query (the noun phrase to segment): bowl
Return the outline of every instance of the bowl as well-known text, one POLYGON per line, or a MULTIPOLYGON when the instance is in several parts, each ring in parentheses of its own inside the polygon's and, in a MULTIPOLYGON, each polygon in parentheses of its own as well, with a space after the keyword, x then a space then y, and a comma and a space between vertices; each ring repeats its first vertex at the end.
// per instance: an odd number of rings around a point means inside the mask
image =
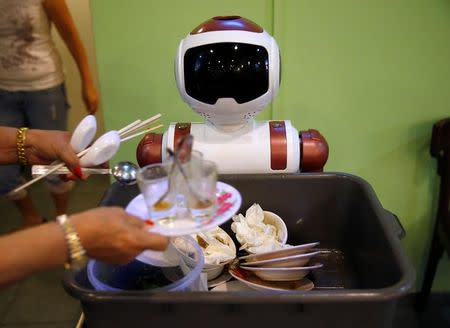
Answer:
POLYGON ((305 265, 309 262, 312 257, 319 255, 322 252, 320 251, 313 252, 295 255, 278 258, 271 259, 258 261, 249 262, 245 262, 245 266, 260 267, 276 268, 291 267, 300 267, 305 265))
POLYGON ((90 260, 87 267, 87 274, 89 281, 96 290, 102 291, 149 290, 153 292, 174 291, 204 291, 206 290, 202 283, 200 275, 204 262, 203 254, 200 248, 193 238, 186 236, 174 238, 178 243, 176 244, 172 242, 179 256, 179 261, 171 266, 162 266, 146 263, 136 259, 125 265, 118 265, 110 264, 95 260, 90 260), (178 248, 177 244, 182 244, 183 249, 178 248), (191 261, 185 261, 188 257, 191 261))
POLYGON ((239 260, 247 262, 251 262, 267 260, 285 257, 297 255, 302 254, 308 251, 318 245, 319 245, 319 242, 313 242, 315 243, 310 243, 293 246, 279 250, 263 253, 246 255, 238 258, 239 260))
MULTIPOLYGON (((223 271, 225 266, 235 259, 236 255, 232 258, 230 258, 217 264, 213 263, 208 263, 209 257, 205 252, 205 248, 203 246, 202 248, 205 259, 205 263, 202 272, 206 273, 208 281, 212 280, 218 277, 223 271)), ((209 237, 213 237, 218 235, 220 239, 228 245, 232 251, 236 254, 236 247, 232 239, 224 230, 219 227, 209 230, 207 233, 209 237)), ((197 240, 198 235, 194 235, 197 240)))
POLYGON ((225 265, 226 264, 217 264, 219 265, 214 265, 214 267, 208 269, 204 268, 201 273, 205 273, 207 277, 207 281, 209 281, 213 280, 221 275, 224 269, 225 265))
POLYGON ((270 224, 274 226, 277 230, 277 237, 279 241, 282 245, 285 245, 287 241, 288 235, 287 227, 286 226, 284 222, 281 218, 281 217, 274 213, 269 211, 263 211, 264 217, 263 222, 266 224, 270 224))
POLYGON ((279 268, 266 268, 245 266, 241 265, 240 268, 252 272, 262 280, 271 281, 289 281, 300 280, 313 270, 320 268, 324 265, 322 264, 315 264, 315 265, 303 267, 279 268))

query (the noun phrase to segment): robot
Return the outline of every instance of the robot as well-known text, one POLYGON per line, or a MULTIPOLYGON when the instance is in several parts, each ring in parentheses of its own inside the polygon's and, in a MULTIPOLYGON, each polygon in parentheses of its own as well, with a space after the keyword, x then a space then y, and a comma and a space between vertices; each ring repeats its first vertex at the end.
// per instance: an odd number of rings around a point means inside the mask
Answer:
POLYGON ((186 122, 172 123, 163 134, 149 133, 141 140, 136 151, 137 159, 140 166, 161 162, 167 157, 165 148, 176 149, 177 142, 184 136, 191 133, 194 137, 194 149, 203 153, 204 158, 215 161, 221 174, 244 174, 314 172, 322 171, 328 157, 328 145, 324 137, 316 130, 298 131, 289 120, 258 121, 253 118, 266 107, 276 95, 279 89, 281 77, 281 60, 278 46, 275 39, 254 22, 239 16, 220 16, 209 19, 190 32, 179 44, 175 62, 175 73, 178 90, 183 100, 197 113, 204 118, 205 122, 198 123, 186 122))

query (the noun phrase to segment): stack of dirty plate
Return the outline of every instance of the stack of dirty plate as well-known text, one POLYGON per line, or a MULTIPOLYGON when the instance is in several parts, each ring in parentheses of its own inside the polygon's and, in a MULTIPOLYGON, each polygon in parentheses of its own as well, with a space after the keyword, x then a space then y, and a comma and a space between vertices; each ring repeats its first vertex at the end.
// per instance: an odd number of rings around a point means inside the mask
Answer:
POLYGON ((275 251, 264 253, 247 255, 238 258, 239 262, 235 262, 230 269, 230 274, 238 280, 255 289, 264 290, 309 290, 314 288, 314 284, 305 277, 314 270, 321 268, 323 265, 319 263, 315 263, 313 259, 322 252, 314 248, 320 243, 316 242, 314 243, 304 244, 290 247, 275 251))

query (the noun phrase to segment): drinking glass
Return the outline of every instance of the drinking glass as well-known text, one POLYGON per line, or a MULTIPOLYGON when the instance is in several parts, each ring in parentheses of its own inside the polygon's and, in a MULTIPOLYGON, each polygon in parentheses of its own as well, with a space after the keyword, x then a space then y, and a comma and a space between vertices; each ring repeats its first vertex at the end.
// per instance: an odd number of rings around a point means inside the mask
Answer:
POLYGON ((190 210, 192 215, 196 219, 208 218, 215 213, 216 207, 216 195, 217 173, 217 167, 214 162, 207 160, 192 158, 190 163, 186 166, 185 173, 187 180, 183 189, 186 193, 186 200, 187 206, 190 210))
POLYGON ((137 183, 145 201, 150 219, 159 221, 163 220, 170 221, 174 219, 176 214, 176 197, 177 191, 175 182, 171 175, 173 168, 173 161, 169 160, 162 163, 148 165, 140 169, 137 174, 137 183))

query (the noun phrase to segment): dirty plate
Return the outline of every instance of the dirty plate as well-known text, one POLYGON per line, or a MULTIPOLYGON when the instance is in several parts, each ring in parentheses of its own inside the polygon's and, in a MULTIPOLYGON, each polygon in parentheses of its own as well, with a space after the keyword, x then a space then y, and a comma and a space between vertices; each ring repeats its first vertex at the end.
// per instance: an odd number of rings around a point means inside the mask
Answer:
POLYGON ((299 267, 303 266, 308 263, 311 258, 320 254, 321 254, 321 251, 317 251, 315 252, 307 253, 296 255, 278 258, 266 260, 251 262, 245 262, 245 266, 259 267, 276 268, 299 267))
POLYGON ((211 289, 211 292, 234 292, 251 291, 255 291, 255 289, 250 287, 246 284, 238 280, 233 280, 219 285, 211 289))
POLYGON ((208 288, 213 288, 218 286, 224 284, 229 281, 232 277, 228 271, 229 270, 224 270, 221 275, 220 275, 216 278, 207 282, 208 288))
MULTIPOLYGON (((217 210, 211 217, 198 220, 193 219, 190 217, 183 218, 178 218, 169 223, 158 223, 159 221, 164 222, 164 220, 155 220, 155 224, 151 229, 152 232, 167 236, 179 236, 188 235, 203 231, 209 230, 224 223, 232 218, 240 208, 242 200, 240 193, 232 186, 222 182, 217 182, 217 210)), ((126 212, 145 220, 149 219, 146 204, 141 193, 130 202, 126 208, 126 212)))
POLYGON ((315 269, 321 268, 324 264, 315 264, 315 265, 303 267, 277 268, 271 268, 249 267, 241 265, 240 268, 245 270, 250 271, 263 280, 268 281, 290 281, 299 280, 305 277, 310 272, 315 269))
POLYGON ((283 248, 284 249, 269 252, 249 255, 237 258, 246 262, 251 262, 260 261, 278 258, 302 254, 314 247, 320 244, 319 242, 310 243, 294 246, 283 248))
POLYGON ((300 280, 294 281, 265 281, 256 276, 255 274, 249 271, 244 270, 235 266, 229 269, 231 276, 240 281, 253 289, 261 291, 308 291, 314 288, 313 282, 306 278, 300 280))

